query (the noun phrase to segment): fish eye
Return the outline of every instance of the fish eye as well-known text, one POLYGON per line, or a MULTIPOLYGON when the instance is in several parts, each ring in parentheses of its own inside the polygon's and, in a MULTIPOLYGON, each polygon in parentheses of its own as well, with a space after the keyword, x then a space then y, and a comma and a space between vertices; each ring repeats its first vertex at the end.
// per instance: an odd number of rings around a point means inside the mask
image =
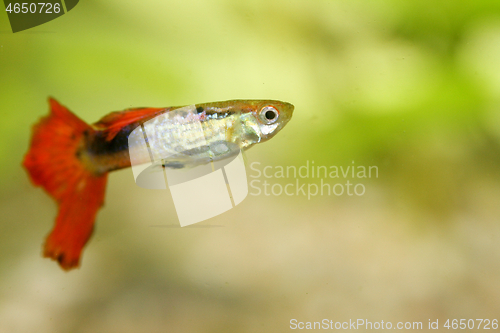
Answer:
POLYGON ((271 124, 275 122, 278 118, 279 117, 279 113, 277 109, 272 106, 264 106, 260 111, 260 117, 263 122, 267 124, 271 124))

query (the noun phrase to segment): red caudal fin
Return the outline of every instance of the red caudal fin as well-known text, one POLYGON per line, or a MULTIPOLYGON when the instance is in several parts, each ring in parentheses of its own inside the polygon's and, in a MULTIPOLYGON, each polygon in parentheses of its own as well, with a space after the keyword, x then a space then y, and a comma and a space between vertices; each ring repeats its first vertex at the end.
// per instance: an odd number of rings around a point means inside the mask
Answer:
POLYGON ((107 174, 97 175, 86 169, 78 156, 85 142, 85 137, 92 132, 92 128, 51 97, 49 101, 51 110, 49 115, 41 119, 39 123, 34 126, 30 148, 24 159, 23 165, 27 170, 34 185, 43 187, 45 191, 57 201, 59 209, 54 228, 47 237, 44 249, 44 256, 58 261, 62 268, 68 270, 78 266, 82 250, 92 233, 95 217, 98 210, 103 204, 107 178, 107 174))

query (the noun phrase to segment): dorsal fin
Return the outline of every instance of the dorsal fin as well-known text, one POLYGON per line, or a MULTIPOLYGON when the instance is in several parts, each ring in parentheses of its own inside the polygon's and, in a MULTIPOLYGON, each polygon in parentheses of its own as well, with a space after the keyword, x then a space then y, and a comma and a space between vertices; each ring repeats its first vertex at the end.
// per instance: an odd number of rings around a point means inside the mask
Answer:
POLYGON ((134 108, 128 110, 113 112, 103 117, 103 118, 93 125, 96 129, 101 130, 106 132, 106 140, 110 141, 114 138, 121 129, 131 124, 136 123, 138 125, 160 114, 168 111, 173 108, 134 108))

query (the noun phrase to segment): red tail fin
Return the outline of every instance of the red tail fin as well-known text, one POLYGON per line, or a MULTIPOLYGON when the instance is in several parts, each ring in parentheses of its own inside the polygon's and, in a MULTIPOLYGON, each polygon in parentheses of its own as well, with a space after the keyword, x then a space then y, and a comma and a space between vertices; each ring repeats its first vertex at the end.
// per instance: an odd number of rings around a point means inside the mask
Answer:
POLYGON ((107 174, 101 175, 96 175, 86 169, 82 162, 78 159, 79 150, 83 147, 85 135, 91 133, 92 128, 51 97, 49 100, 51 111, 49 115, 41 119, 39 123, 34 126, 30 149, 26 155, 23 164, 28 171, 33 183, 44 188, 46 192, 58 202, 59 210, 54 228, 47 238, 44 250, 44 256, 58 261, 62 268, 68 270, 78 266, 81 252, 92 232, 95 218, 97 211, 103 204, 107 178, 107 174))

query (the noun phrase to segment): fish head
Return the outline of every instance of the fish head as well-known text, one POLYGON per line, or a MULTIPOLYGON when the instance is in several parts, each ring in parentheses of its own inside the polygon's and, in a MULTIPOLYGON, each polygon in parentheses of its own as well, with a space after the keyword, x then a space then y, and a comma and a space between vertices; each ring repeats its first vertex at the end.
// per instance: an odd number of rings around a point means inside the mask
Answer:
POLYGON ((242 124, 241 129, 241 144, 243 148, 248 148, 254 144, 266 141, 273 137, 289 122, 292 116, 294 108, 292 104, 285 102, 273 100, 258 100, 254 101, 247 101, 241 110, 241 120, 242 124))

